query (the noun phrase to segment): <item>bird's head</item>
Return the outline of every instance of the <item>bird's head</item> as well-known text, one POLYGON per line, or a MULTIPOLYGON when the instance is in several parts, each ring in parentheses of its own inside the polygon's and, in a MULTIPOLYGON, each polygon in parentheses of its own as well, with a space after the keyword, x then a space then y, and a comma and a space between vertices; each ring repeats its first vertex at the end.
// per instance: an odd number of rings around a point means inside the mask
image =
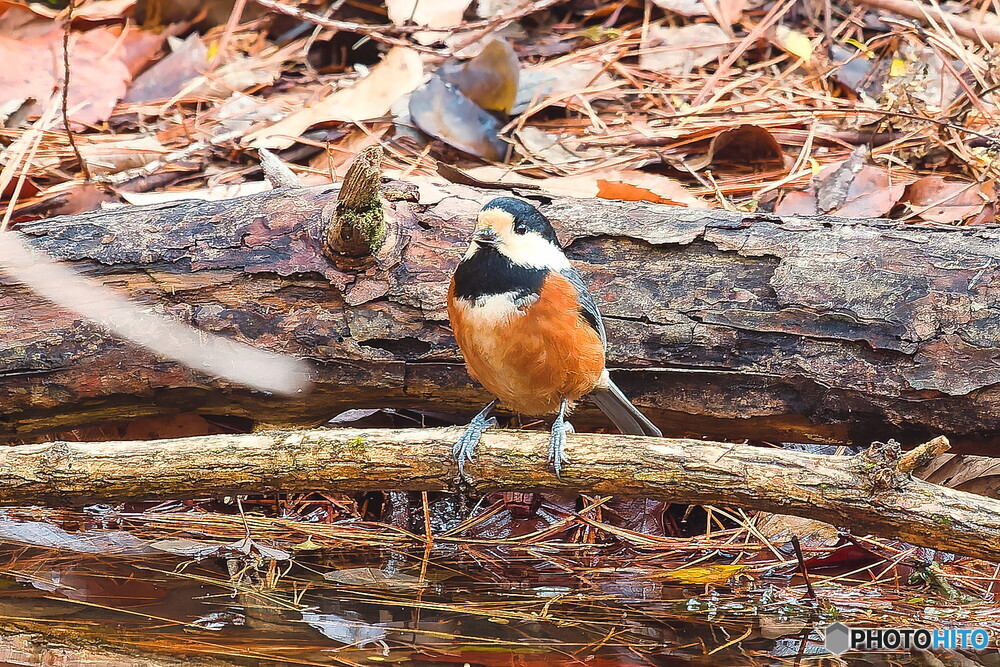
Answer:
POLYGON ((478 252, 498 252, 516 265, 529 268, 559 270, 569 268, 569 263, 559 244, 551 224, 545 216, 529 203, 509 197, 502 197, 493 200, 484 206, 478 214, 476 227, 466 258, 470 258, 478 252))

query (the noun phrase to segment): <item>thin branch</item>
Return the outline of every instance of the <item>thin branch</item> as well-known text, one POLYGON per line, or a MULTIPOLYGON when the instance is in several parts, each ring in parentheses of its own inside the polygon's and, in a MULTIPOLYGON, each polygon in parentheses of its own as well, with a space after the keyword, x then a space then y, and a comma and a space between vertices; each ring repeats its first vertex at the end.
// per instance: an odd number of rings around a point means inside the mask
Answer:
POLYGON ((68 140, 83 173, 86 182, 90 182, 92 178, 91 172, 76 143, 68 115, 68 103, 70 80, 69 38, 72 28, 73 13, 75 6, 75 0, 70 0, 67 9, 67 17, 63 33, 63 58, 64 76, 62 90, 62 107, 61 111, 64 127, 67 134, 68 140))

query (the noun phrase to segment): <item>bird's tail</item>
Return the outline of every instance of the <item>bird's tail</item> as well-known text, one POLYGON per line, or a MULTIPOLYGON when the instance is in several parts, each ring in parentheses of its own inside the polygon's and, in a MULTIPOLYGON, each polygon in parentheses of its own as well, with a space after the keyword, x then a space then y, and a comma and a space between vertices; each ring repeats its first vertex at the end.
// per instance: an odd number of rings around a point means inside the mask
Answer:
POLYGON ((640 412, 611 380, 607 378, 589 396, 593 401, 610 419, 623 434, 652 436, 653 437, 662 437, 662 432, 644 415, 640 412))

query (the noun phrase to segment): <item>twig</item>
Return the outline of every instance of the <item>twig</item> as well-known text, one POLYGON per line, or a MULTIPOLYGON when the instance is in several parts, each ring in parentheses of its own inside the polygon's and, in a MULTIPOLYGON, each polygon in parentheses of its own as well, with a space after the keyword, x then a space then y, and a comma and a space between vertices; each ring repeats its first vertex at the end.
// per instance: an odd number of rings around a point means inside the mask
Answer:
POLYGON ((910 472, 927 464, 935 457, 947 451, 950 447, 948 439, 943 436, 939 436, 903 454, 900 458, 897 465, 897 471, 904 473, 910 472))
POLYGON ((71 32, 75 0, 70 0, 67 6, 67 17, 63 33, 63 59, 64 77, 62 89, 62 105, 61 110, 64 127, 67 134, 68 141, 77 159, 84 176, 85 182, 89 183, 92 179, 91 172, 76 143, 69 119, 68 98, 70 79, 69 37, 71 32))
POLYGON ((1000 42, 1000 29, 997 25, 996 16, 992 21, 974 22, 943 12, 940 8, 925 5, 915 0, 859 0, 861 4, 882 9, 910 18, 917 20, 924 24, 931 24, 931 18, 937 19, 948 25, 954 32, 963 37, 982 43, 995 44, 1000 42))
POLYGON ((794 549, 800 572, 803 578, 808 597, 813 604, 817 604, 818 600, 809 577, 807 566, 806 566, 798 536, 792 535, 791 540, 794 549))

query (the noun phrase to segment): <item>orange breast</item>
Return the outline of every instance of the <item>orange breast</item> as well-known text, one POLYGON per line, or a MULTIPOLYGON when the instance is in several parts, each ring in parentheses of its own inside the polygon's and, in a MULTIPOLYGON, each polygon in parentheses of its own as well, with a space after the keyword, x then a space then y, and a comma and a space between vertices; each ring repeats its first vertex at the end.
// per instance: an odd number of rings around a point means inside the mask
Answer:
POLYGON ((598 334, 580 315, 576 289, 561 275, 551 272, 546 278, 536 302, 505 317, 483 317, 465 303, 454 299, 454 284, 449 291, 448 311, 456 339, 465 359, 470 374, 510 408, 525 415, 542 415, 557 412, 563 397, 573 401, 592 391, 599 381, 605 362, 603 346, 598 334))

